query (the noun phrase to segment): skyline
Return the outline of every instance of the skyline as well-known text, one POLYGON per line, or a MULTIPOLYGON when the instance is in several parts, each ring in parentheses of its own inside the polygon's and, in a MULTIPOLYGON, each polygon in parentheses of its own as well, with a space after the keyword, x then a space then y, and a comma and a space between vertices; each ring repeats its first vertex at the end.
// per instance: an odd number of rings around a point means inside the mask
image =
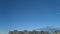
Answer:
POLYGON ((0 33, 3 32, 8 32, 10 30, 28 30, 37 29, 43 27, 49 26, 57 28, 60 28, 60 0, 0 0, 0 33))

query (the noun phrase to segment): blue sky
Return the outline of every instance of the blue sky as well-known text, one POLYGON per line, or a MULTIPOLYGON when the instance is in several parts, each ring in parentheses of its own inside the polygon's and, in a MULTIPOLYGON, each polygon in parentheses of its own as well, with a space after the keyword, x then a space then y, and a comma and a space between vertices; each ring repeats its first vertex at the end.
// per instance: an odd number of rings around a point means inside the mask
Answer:
POLYGON ((20 30, 25 30, 25 29, 29 30, 36 29, 42 27, 50 26, 55 27, 60 27, 60 0, 0 0, 0 33, 3 32, 8 32, 10 30, 17 30, 15 29, 20 30))

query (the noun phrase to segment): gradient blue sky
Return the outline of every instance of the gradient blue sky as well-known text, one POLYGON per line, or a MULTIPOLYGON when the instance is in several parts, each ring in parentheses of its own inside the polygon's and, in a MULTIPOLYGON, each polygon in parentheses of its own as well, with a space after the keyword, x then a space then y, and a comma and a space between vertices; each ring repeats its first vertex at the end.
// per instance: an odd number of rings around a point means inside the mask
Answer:
POLYGON ((25 29, 29 30, 36 29, 42 27, 49 26, 56 27, 60 27, 60 0, 0 0, 0 33, 3 32, 7 32, 9 30, 17 30, 15 29, 19 30, 23 30, 25 29))

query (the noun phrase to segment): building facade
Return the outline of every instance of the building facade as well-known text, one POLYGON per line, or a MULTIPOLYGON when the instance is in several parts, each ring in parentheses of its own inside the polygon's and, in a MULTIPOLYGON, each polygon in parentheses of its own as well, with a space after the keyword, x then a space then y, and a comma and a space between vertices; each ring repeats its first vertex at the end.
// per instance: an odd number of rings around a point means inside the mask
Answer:
POLYGON ((60 34, 60 30, 57 30, 52 33, 54 34, 60 34))

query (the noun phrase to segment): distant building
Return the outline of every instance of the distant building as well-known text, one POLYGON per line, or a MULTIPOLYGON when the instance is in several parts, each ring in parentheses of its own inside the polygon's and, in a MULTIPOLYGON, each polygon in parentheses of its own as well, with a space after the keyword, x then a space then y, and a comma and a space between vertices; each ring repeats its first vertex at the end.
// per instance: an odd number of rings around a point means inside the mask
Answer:
POLYGON ((16 34, 24 34, 26 32, 22 31, 18 31, 18 33, 16 34))
POLYGON ((18 34, 18 32, 19 31, 15 30, 14 29, 13 34, 18 34))
POLYGON ((9 33, 7 34, 13 34, 13 31, 9 31, 9 33))
POLYGON ((49 32, 47 31, 35 31, 37 30, 29 31, 25 30, 23 31, 19 31, 15 30, 13 31, 9 31, 9 34, 49 34, 49 32))
POLYGON ((38 34, 38 31, 34 30, 33 31, 32 30, 33 34, 38 34))
POLYGON ((40 31, 40 34, 49 34, 49 32, 47 31, 40 31))
POLYGON ((33 32, 31 31, 29 31, 29 34, 33 34, 33 32))
POLYGON ((29 31, 25 30, 24 29, 24 34, 29 34, 29 31))
POLYGON ((19 31, 18 34, 24 34, 24 32, 23 31, 19 31))
POLYGON ((44 31, 44 34, 49 34, 49 32, 48 31, 44 31))
POLYGON ((57 30, 52 33, 54 34, 60 34, 60 30, 57 30))

